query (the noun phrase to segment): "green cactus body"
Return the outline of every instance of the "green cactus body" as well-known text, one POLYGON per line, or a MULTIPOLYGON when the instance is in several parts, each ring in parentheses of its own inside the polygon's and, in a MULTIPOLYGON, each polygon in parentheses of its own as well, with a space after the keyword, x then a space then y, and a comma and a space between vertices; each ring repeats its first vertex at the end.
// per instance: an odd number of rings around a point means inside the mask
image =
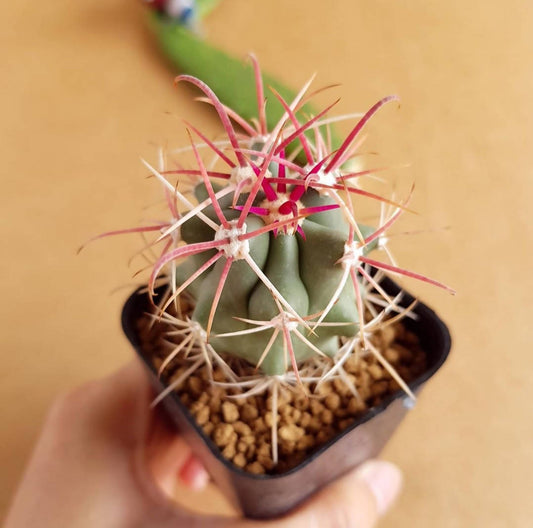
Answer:
MULTIPOLYGON (((337 209, 314 214, 303 221, 302 228, 305 238, 297 234, 266 233, 250 239, 250 256, 296 313, 303 318, 324 310, 342 279, 343 267, 339 261, 344 253, 348 226, 337 209)), ((217 337, 217 335, 251 330, 255 325, 239 320, 272 321, 280 317, 280 307, 267 287, 244 260, 236 260, 230 269, 213 321, 209 342, 216 350, 243 358, 256 366, 264 351, 270 347, 259 368, 267 375, 280 375, 288 371, 288 351, 281 327, 272 327, 261 331, 234 336, 217 337)), ((331 357, 339 350, 339 336, 353 337, 357 332, 359 318, 352 284, 348 282, 335 304, 324 319, 324 323, 338 323, 340 326, 320 326, 312 333, 304 325, 291 322, 291 343, 296 361, 302 361, 320 352, 331 357)), ((206 328, 216 289, 226 260, 221 258, 214 267, 191 284, 188 290, 195 300, 195 307, 192 318, 206 328)), ((193 218, 182 225, 181 236, 189 244, 213 240, 213 230, 198 218, 193 218)), ((177 268, 177 281, 180 285, 214 254, 214 250, 188 260, 177 268)), ((326 206, 332 202, 329 198, 319 196, 315 190, 309 190, 302 198, 303 203, 326 206)), ((229 220, 237 218, 240 212, 231 207, 233 196, 229 195, 219 201, 225 217, 229 220)), ((266 225, 260 217, 249 215, 246 220, 247 233, 266 225)), ((198 201, 206 199, 205 187, 201 184, 195 189, 198 201)), ((212 206, 204 211, 210 219, 217 220, 212 206)), ((237 203, 244 203, 248 195, 242 195, 237 203)), ((362 227, 362 232, 369 235, 370 229, 362 227)), ((264 196, 260 195, 255 200, 260 204, 264 196)), ((285 310, 285 316, 291 317, 285 310)))

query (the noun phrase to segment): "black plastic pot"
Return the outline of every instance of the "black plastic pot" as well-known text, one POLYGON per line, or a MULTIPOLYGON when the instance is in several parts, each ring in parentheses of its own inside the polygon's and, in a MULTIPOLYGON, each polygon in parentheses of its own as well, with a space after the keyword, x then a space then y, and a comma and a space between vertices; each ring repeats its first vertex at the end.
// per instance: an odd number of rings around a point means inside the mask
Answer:
MULTIPOLYGON (((251 518, 266 518, 279 516, 292 509, 318 490, 368 459, 378 455, 410 407, 410 400, 400 391, 353 423, 350 427, 322 446, 306 460, 286 473, 275 475, 254 475, 241 470, 222 457, 216 445, 206 436, 174 392, 161 401, 170 418, 184 437, 197 457, 202 461, 213 479, 235 507, 251 518)), ((419 302, 414 311, 418 316, 416 321, 406 318, 403 323, 417 335, 426 354, 428 367, 425 373, 408 385, 417 394, 446 360, 451 346, 450 332, 433 310, 419 302)), ((127 300, 122 313, 123 330, 146 367, 153 385, 158 393, 165 388, 153 366, 142 350, 135 323, 150 307, 148 296, 137 291, 127 300)), ((401 290, 393 281, 386 279, 381 284, 392 296, 401 290)), ((407 306, 413 301, 413 297, 405 293, 400 304, 407 306)))

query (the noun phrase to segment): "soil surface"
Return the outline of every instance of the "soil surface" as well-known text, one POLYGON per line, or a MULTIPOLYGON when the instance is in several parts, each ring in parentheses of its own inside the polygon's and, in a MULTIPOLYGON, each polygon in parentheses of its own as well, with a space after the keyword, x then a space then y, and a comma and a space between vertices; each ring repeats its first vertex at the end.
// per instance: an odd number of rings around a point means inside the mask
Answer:
MULTIPOLYGON (((284 472, 298 464, 311 453, 349 426, 359 417, 401 388, 372 353, 351 355, 344 364, 344 375, 322 383, 317 387, 316 383, 304 383, 305 394, 300 386, 280 388, 277 397, 277 464, 273 459, 273 398, 271 390, 245 397, 237 397, 242 391, 217 386, 213 381, 223 383, 228 381, 226 374, 217 366, 211 370, 205 363, 189 376, 176 388, 176 392, 204 431, 220 449, 223 456, 240 468, 256 474, 284 472)), ((426 367, 426 356, 419 346, 417 337, 406 330, 399 321, 376 332, 371 341, 407 384, 423 373, 426 367)), ((152 324, 147 317, 138 322, 138 330, 147 353, 151 354, 154 366, 159 368, 170 351, 169 341, 180 342, 175 337, 171 339, 167 334, 169 327, 163 322, 152 324)), ((191 366, 191 360, 178 356, 163 372, 162 377, 168 384, 176 380, 191 366)), ((243 361, 225 357, 234 369, 250 376, 257 376, 257 372, 243 361)))

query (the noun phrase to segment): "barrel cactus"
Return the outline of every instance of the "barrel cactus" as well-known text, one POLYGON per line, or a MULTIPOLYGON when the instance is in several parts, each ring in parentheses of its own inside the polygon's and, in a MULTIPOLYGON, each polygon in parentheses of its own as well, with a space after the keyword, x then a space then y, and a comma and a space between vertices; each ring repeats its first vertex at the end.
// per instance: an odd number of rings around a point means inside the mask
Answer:
POLYGON ((174 205, 172 221, 143 229, 160 228, 159 240, 167 243, 152 269, 149 285, 150 294, 162 276, 170 286, 169 294, 159 305, 163 311, 183 293, 192 299, 194 308, 188 319, 192 334, 210 354, 236 356, 255 366, 261 375, 282 377, 290 374, 293 380, 300 383, 299 364, 317 356, 330 365, 346 342, 363 341, 369 328, 364 322, 365 296, 370 288, 383 295, 386 310, 395 309, 395 304, 373 278, 371 268, 407 275, 444 287, 431 279, 370 258, 367 254, 384 243, 384 234, 406 208, 406 202, 398 203, 363 190, 352 183, 370 171, 350 171, 348 162, 357 149, 359 134, 370 118, 384 105, 397 99, 393 96, 382 99, 361 117, 338 149, 333 151, 321 131, 330 107, 303 122, 296 115, 305 95, 308 85, 289 103, 274 91, 285 112, 270 131, 267 124, 263 83, 257 60, 253 56, 259 119, 252 125, 223 105, 207 85, 192 76, 180 76, 176 80, 190 82, 200 89, 219 114, 225 133, 225 141, 215 143, 191 126, 191 148, 196 164, 192 169, 160 170, 146 163, 153 176, 163 183, 167 193, 183 205, 181 213, 174 205), (391 206, 392 212, 378 227, 371 228, 358 223, 351 199, 354 193, 391 206), (196 182, 189 198, 168 178, 172 175, 192 177, 196 182), (208 149, 225 168, 213 170, 207 166, 192 133, 197 135, 203 147, 208 149), (298 144, 293 157, 287 156, 287 146, 298 144), (306 163, 294 162, 299 150, 306 163), (238 132, 233 122, 241 124, 238 132))

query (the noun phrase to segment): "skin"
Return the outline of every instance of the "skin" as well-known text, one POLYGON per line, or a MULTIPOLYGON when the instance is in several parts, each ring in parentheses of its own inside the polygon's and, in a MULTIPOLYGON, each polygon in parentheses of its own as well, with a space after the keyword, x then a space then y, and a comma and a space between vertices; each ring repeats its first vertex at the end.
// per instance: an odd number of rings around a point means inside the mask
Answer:
POLYGON ((170 501, 169 495, 178 477, 192 488, 200 489, 208 482, 207 474, 183 442, 170 428, 160 414, 149 410, 149 403, 153 395, 140 365, 134 362, 106 378, 89 383, 58 399, 49 412, 41 435, 6 520, 5 528, 95 527, 206 528, 266 528, 273 526, 280 528, 371 528, 392 503, 401 486, 401 474, 395 466, 387 462, 371 461, 324 489, 296 511, 281 519, 270 521, 259 521, 198 515, 181 509, 170 501))

